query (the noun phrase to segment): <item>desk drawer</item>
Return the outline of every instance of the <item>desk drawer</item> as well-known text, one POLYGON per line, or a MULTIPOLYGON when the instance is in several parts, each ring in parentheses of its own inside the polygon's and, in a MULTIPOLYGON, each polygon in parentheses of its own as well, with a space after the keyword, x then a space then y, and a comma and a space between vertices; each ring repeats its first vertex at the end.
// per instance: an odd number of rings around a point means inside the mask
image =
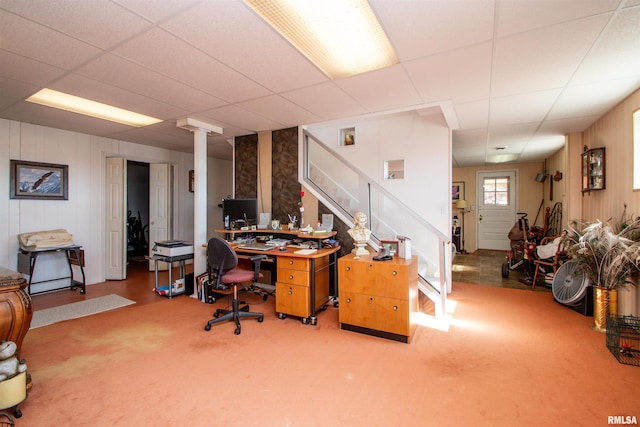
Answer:
POLYGON ((292 257, 287 257, 283 256, 278 259, 278 269, 282 268, 283 269, 288 269, 304 271, 310 271, 310 259, 306 258, 292 257))
POLYGON ((310 272, 306 271, 282 268, 278 268, 277 277, 277 281, 282 283, 299 285, 309 287, 310 283, 310 272))
POLYGON ((289 315, 305 318, 309 317, 311 313, 310 308, 310 291, 308 287, 285 283, 277 282, 276 285, 276 312, 289 315))

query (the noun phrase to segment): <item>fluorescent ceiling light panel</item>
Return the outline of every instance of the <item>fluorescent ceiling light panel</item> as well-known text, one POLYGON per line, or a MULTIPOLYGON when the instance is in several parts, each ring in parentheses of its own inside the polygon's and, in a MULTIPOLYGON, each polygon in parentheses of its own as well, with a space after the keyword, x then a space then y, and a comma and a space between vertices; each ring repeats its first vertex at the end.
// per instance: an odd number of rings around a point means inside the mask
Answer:
POLYGON ((302 53, 331 79, 338 79, 397 64, 398 60, 388 39, 370 6, 366 0, 244 0, 248 5, 302 53))
POLYGON ((115 107, 53 90, 45 88, 30 97, 26 99, 26 101, 64 110, 94 117, 136 127, 142 127, 161 122, 162 120, 115 107))

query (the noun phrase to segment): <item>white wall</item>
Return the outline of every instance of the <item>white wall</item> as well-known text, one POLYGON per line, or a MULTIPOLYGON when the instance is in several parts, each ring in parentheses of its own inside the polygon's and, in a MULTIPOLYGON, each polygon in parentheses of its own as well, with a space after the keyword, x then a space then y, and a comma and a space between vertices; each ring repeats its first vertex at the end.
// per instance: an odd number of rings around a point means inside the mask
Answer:
MULTIPOLYGON (((170 163, 174 165, 174 238, 193 241, 193 193, 188 192, 188 171, 193 169, 193 155, 58 129, 0 119, 0 226, 0 265, 13 270, 17 269, 17 254, 19 250, 17 235, 26 232, 63 228, 73 234, 75 243, 84 247, 85 252, 87 284, 105 281, 105 215, 105 158, 115 156, 148 163, 170 163), (9 200, 9 159, 69 165, 69 199, 65 201, 9 200)), ((209 194, 216 194, 216 181, 220 181, 224 189, 219 193, 227 193, 231 176, 231 162, 209 159, 209 171, 215 171, 209 178, 209 194)), ((209 211, 216 211, 211 205, 217 205, 217 200, 211 200, 209 211)))
POLYGON ((333 150, 349 161, 357 168, 403 202, 444 234, 450 236, 451 222, 451 136, 449 128, 440 114, 422 116, 410 111, 383 116, 374 116, 361 120, 343 121, 327 124, 306 126, 309 132, 330 146, 333 140, 333 150), (384 180, 384 162, 390 160, 404 160, 405 172, 405 179, 384 180), (356 126, 355 146, 340 146, 340 129, 356 126))

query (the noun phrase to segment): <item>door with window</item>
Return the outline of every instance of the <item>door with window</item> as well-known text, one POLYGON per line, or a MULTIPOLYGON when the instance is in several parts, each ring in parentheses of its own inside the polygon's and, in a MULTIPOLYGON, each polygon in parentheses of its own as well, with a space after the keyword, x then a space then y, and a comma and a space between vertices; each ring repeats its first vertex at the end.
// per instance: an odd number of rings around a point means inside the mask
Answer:
POLYGON ((507 236, 516 220, 517 197, 516 190, 517 186, 515 170, 493 171, 477 172, 477 210, 476 214, 477 234, 478 249, 505 250, 510 249, 510 243, 507 236))

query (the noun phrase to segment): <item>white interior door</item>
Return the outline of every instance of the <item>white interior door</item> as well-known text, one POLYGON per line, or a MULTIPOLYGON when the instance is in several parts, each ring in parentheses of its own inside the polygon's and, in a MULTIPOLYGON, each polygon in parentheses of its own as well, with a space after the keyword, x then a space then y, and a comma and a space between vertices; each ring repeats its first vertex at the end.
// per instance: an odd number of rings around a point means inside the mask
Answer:
POLYGON ((516 220, 517 195, 516 170, 496 171, 477 172, 477 207, 476 216, 478 249, 503 250, 508 250, 510 246, 508 234, 516 220))
MULTIPOLYGON (((152 255, 151 251, 155 242, 160 241, 169 240, 173 238, 172 222, 173 211, 172 213, 172 185, 173 169, 171 164, 150 164, 149 213, 149 255, 152 255)), ((166 269, 167 267, 165 263, 159 263, 159 269, 166 269)), ((150 271, 154 269, 154 263, 150 261, 149 266, 150 271)))
POLYGON ((107 280, 122 280, 126 278, 126 257, 127 243, 126 220, 126 173, 127 169, 126 164, 126 159, 122 158, 106 158, 106 184, 107 188, 106 207, 106 274, 105 276, 107 280))

